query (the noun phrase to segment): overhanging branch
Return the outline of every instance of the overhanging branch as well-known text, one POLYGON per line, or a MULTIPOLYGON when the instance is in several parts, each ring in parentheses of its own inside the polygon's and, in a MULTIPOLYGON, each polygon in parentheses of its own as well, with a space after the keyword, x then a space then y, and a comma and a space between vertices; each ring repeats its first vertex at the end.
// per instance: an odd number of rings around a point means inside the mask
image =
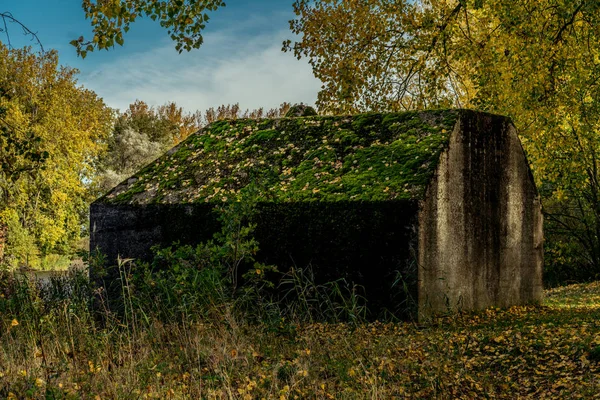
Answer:
POLYGON ((34 41, 38 44, 42 53, 44 52, 43 46, 39 38, 36 33, 32 31, 9 12, 2 12, 0 15, 2 22, 3 27, 0 28, 0 32, 4 32, 6 36, 7 40, 8 48, 12 50, 12 45, 8 28, 10 22, 18 25, 22 29, 24 36, 31 36, 34 41))

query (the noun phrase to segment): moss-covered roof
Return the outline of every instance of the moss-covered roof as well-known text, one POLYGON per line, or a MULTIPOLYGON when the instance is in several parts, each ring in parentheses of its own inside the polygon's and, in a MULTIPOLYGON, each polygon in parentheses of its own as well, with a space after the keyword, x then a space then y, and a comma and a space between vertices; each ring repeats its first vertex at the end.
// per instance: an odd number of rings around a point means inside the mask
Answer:
POLYGON ((461 111, 455 110, 377 114, 373 113, 350 116, 318 116, 264 120, 231 120, 215 122, 194 134, 98 200, 105 203, 128 204, 219 202, 235 199, 243 188, 253 182, 259 187, 266 199, 277 201, 336 201, 345 200, 368 201, 421 198, 435 170, 440 154, 447 144, 451 132, 461 111))

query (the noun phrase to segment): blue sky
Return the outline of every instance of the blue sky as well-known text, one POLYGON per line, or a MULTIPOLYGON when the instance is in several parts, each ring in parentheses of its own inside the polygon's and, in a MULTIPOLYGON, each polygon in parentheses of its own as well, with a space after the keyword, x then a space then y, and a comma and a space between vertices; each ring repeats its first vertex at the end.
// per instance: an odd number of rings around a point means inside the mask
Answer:
MULTIPOLYGON (((138 98, 156 106, 172 100, 188 111, 204 110, 209 107, 239 102, 242 109, 263 107, 267 108, 276 107, 282 102, 314 104, 321 83, 313 75, 306 60, 298 60, 290 53, 281 52, 282 40, 293 38, 287 22, 294 17, 291 0, 226 0, 227 6, 212 13, 204 34, 204 43, 202 48, 178 54, 165 30, 149 19, 137 20, 125 37, 125 44, 106 51, 97 51, 88 55, 85 60, 79 59, 69 41, 83 35, 89 37, 91 29, 78 0, 12 0, 1 4, 0 12, 9 12, 38 35, 45 49, 58 49, 61 64, 80 69, 79 82, 102 97, 108 106, 122 110, 138 98)), ((14 24, 8 26, 13 48, 32 44, 14 24)), ((6 36, 1 36, 0 40, 6 43, 6 36)))

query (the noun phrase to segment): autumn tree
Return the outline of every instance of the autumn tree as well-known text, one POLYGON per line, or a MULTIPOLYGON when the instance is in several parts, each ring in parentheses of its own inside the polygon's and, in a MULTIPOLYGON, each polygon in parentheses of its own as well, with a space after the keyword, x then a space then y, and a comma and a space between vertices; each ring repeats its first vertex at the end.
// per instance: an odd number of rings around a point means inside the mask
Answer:
POLYGON ((0 223, 8 228, 7 237, 8 243, 7 254, 12 256, 14 263, 32 262, 37 256, 54 252, 68 253, 79 236, 87 214, 87 206, 91 199, 87 185, 94 180, 97 157, 103 148, 106 137, 112 125, 112 111, 92 92, 77 85, 76 70, 59 66, 56 51, 37 54, 28 49, 10 49, 0 44, 0 106, 1 112, 0 135, 4 145, 0 152, 0 157, 3 163, 0 179, 2 183, 2 198, 0 202, 0 223))
MULTIPOLYGON (((16 186, 24 175, 29 174, 33 175, 35 171, 39 170, 43 165, 48 153, 40 150, 40 143, 41 139, 32 132, 24 133, 5 120, 7 109, 4 107, 0 107, 0 213, 7 209, 11 204, 14 191, 16 186)), ((0 220, 0 264, 4 260, 5 250, 8 232, 8 227, 6 221, 0 220)), ((6 101, 6 94, 0 88, 0 102, 6 101)))
POLYGON ((137 100, 122 113, 117 118, 115 128, 116 132, 128 128, 146 134, 151 141, 162 143, 166 147, 171 147, 199 129, 199 122, 197 116, 191 113, 187 113, 173 102, 169 102, 163 105, 154 108, 143 101, 137 100))
POLYGON ((576 239, 580 264, 594 273, 600 273, 600 190, 598 169, 600 108, 600 3, 593 0, 536 0, 524 2, 510 2, 499 0, 346 0, 299 0, 293 3, 297 18, 289 23, 293 32, 302 36, 298 42, 284 42, 284 50, 291 51, 299 58, 307 58, 316 77, 323 81, 323 89, 318 96, 318 106, 322 112, 339 113, 373 110, 401 110, 452 106, 477 108, 511 116, 517 125, 543 197, 550 240, 548 250, 558 259, 562 254, 555 247, 576 239))
POLYGON ((247 118, 251 119, 274 118, 283 118, 292 105, 286 102, 282 102, 279 107, 269 109, 265 111, 263 107, 251 110, 247 109, 243 112, 240 108, 239 103, 223 105, 216 108, 212 107, 199 114, 202 118, 201 120, 205 125, 219 120, 247 118))
POLYGON ((97 194, 104 193, 124 179, 133 174, 144 165, 152 161, 165 151, 178 143, 192 133, 200 129, 195 114, 186 113, 173 102, 157 107, 153 107, 142 101, 138 100, 129 105, 128 109, 118 115, 113 129, 107 141, 107 151, 103 154, 99 169, 99 174, 97 182, 97 194))
POLYGON ((201 121, 199 117, 198 112, 194 113, 184 112, 183 108, 177 106, 175 102, 169 102, 156 108, 156 112, 160 120, 164 122, 165 125, 169 125, 173 127, 173 130, 171 136, 173 145, 177 144, 199 129, 201 125, 201 121))

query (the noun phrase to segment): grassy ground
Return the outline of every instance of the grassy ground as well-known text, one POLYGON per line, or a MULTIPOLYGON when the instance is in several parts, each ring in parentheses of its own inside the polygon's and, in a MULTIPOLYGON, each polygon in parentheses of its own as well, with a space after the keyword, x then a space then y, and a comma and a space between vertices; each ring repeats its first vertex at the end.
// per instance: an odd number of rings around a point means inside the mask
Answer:
POLYGON ((297 324, 282 319, 277 323, 252 325, 235 316, 226 305, 216 307, 204 322, 185 322, 165 324, 138 316, 100 328, 86 311, 67 301, 53 305, 52 312, 39 312, 35 318, 25 317, 32 314, 0 314, 0 398, 113 399, 167 398, 176 399, 218 398, 239 399, 271 398, 376 399, 403 398, 536 398, 600 398, 600 282, 547 290, 545 304, 539 307, 514 307, 508 310, 490 309, 480 313, 443 318, 425 326, 412 323, 371 323, 355 326, 343 324, 297 324))

